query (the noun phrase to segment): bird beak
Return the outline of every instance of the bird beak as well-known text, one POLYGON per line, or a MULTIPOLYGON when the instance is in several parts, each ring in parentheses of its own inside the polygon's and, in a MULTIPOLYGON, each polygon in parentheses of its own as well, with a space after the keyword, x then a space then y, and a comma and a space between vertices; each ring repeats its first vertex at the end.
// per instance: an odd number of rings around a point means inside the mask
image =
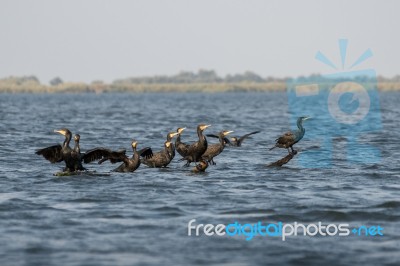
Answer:
POLYGON ((302 120, 304 121, 312 118, 310 117, 306 117, 302 120))
POLYGON ((225 136, 229 134, 235 132, 233 131, 228 131, 224 133, 225 136))
POLYGON ((177 131, 176 133, 172 133, 171 136, 171 138, 179 134, 177 131))
POLYGON ((64 136, 65 136, 66 132, 62 130, 54 130, 54 133, 58 133, 64 136))

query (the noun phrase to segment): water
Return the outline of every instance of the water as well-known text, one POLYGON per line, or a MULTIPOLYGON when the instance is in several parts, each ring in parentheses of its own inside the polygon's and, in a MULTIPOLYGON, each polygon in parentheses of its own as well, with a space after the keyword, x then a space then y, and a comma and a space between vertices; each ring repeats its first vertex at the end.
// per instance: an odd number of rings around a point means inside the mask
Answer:
MULTIPOLYGON (((285 149, 268 150, 276 136, 288 129, 287 99, 284 93, 244 93, 202 94, 188 93, 184 94, 22 95, 0 94, 0 265, 233 265, 264 264, 315 265, 330 264, 399 265, 400 257, 400 161, 399 126, 400 122, 399 93, 381 93, 383 131, 368 136, 368 140, 382 150, 382 162, 374 165, 350 165, 339 159, 331 169, 303 169, 296 162, 296 157, 283 168, 269 168, 265 165, 285 156, 285 149), (139 141, 138 148, 151 145, 155 151, 161 149, 167 133, 181 127, 188 127, 182 137, 184 141, 195 140, 195 126, 202 122, 212 124, 207 132, 215 133, 223 129, 233 130, 239 135, 258 130, 262 132, 245 141, 242 148, 228 148, 215 160, 218 165, 209 167, 205 173, 196 175, 177 161, 179 154, 168 169, 150 169, 142 165, 136 172, 127 174, 109 173, 115 166, 108 163, 101 165, 91 164, 86 167, 98 173, 69 177, 53 177, 63 165, 53 165, 33 153, 36 149, 62 142, 62 136, 52 133, 54 129, 65 127, 81 135, 81 147, 82 151, 98 146, 104 146, 114 149, 125 148, 130 151, 130 143, 133 137, 139 141), (381 225, 384 229, 384 236, 376 237, 311 237, 307 236, 291 237, 284 242, 279 238, 257 236, 250 241, 246 241, 244 236, 228 237, 187 237, 187 223, 194 218, 197 223, 251 223, 262 222, 347 223, 354 225, 381 225)), ((299 149, 313 148, 313 143, 305 141, 297 145, 299 149)))

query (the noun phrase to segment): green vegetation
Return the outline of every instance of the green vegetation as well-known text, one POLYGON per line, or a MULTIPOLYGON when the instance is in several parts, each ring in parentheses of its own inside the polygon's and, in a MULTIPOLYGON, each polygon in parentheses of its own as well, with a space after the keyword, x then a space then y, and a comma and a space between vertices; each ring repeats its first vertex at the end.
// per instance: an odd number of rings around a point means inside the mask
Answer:
MULTIPOLYGON (((176 75, 169 76, 135 77, 116 80, 109 84, 105 83, 99 79, 89 84, 78 82, 64 82, 60 77, 56 77, 49 81, 50 85, 41 84, 39 80, 35 76, 11 77, 0 79, 0 93, 83 93, 81 92, 92 93, 127 92, 134 92, 138 93, 147 92, 225 92, 230 91, 234 92, 243 91, 284 91, 286 88, 286 82, 291 78, 276 78, 272 77, 264 78, 252 72, 246 72, 242 74, 228 75, 224 77, 218 76, 214 70, 200 70, 196 73, 190 72, 181 72, 176 75)), ((382 91, 400 91, 400 75, 393 78, 378 77, 378 89, 382 91)), ((321 76, 315 74, 310 76, 312 78, 318 78, 321 76)), ((298 77, 306 79, 310 77, 298 77)), ((369 82, 366 77, 364 81, 369 82)))

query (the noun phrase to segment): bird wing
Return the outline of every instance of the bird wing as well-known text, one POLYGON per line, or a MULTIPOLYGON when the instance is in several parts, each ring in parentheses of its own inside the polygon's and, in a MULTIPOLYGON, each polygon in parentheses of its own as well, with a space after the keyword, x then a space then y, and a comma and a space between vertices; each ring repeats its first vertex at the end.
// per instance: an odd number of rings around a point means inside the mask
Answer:
POLYGON ((138 151, 139 156, 143 157, 147 159, 151 158, 153 155, 152 149, 150 147, 146 147, 138 151))
POLYGON ((207 159, 205 160, 209 160, 211 159, 217 155, 221 152, 221 145, 219 144, 211 144, 213 145, 208 145, 206 152, 202 155, 202 158, 207 159))
POLYGON ((287 144, 293 142, 295 140, 295 136, 294 133, 290 132, 287 132, 280 137, 276 139, 276 143, 279 144, 287 144))
POLYGON ((125 149, 117 151, 113 151, 109 149, 105 148, 98 147, 90 150, 83 154, 82 159, 85 163, 89 163, 91 162, 100 160, 99 163, 101 163, 107 160, 114 164, 115 163, 127 160, 126 151, 125 149))
POLYGON ((162 151, 152 154, 152 157, 148 158, 145 157, 142 161, 144 164, 149 165, 161 165, 166 163, 167 161, 167 156, 164 151, 162 151))
POLYGON ((189 146, 188 147, 187 151, 187 155, 191 155, 197 151, 198 150, 199 142, 196 142, 194 143, 189 146))
POLYGON ((238 142, 242 142, 243 140, 251 135, 259 133, 261 131, 256 131, 246 134, 239 138, 238 142))
POLYGON ((52 163, 60 162, 63 161, 62 148, 63 147, 59 144, 57 145, 51 146, 46 148, 40 149, 35 152, 38 155, 42 155, 44 158, 52 163))
POLYGON ((181 156, 186 156, 188 153, 190 146, 190 145, 180 142, 181 143, 175 144, 175 147, 178 152, 181 156))
MULTIPOLYGON (((224 140, 225 144, 231 145, 232 144, 230 140, 226 137, 224 137, 224 140)), ((212 134, 207 134, 206 136, 208 137, 219 138, 219 136, 212 134)))

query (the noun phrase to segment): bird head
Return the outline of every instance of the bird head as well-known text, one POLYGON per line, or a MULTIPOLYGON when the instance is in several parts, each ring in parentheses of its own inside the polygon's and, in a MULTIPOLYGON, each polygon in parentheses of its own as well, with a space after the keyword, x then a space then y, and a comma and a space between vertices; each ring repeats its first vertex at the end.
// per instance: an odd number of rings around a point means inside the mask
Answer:
POLYGON ((311 117, 306 116, 302 116, 298 118, 297 122, 300 123, 301 121, 301 123, 311 118, 311 117))
POLYGON ((79 134, 75 134, 74 137, 74 141, 79 142, 80 138, 80 135, 79 134))
POLYGON ((222 131, 221 133, 223 137, 224 135, 224 137, 231 133, 233 133, 233 131, 222 131))
POLYGON ((201 131, 203 131, 207 128, 211 126, 212 125, 201 124, 197 126, 199 127, 197 129, 201 131))
POLYGON ((58 133, 64 136, 71 135, 71 132, 66 128, 61 128, 63 129, 55 130, 53 131, 56 133, 58 133))
POLYGON ((134 148, 134 150, 137 146, 137 141, 135 140, 133 140, 131 144, 132 148, 134 148))
POLYGON ((165 147, 168 148, 171 146, 171 142, 170 141, 166 141, 165 143, 165 147))
POLYGON ((178 127, 177 132, 179 135, 183 133, 182 132, 187 128, 185 127, 183 128, 179 128, 178 127))
POLYGON ((179 134, 178 132, 170 132, 169 134, 168 132, 167 139, 171 140, 169 139, 171 139, 175 136, 179 134))

